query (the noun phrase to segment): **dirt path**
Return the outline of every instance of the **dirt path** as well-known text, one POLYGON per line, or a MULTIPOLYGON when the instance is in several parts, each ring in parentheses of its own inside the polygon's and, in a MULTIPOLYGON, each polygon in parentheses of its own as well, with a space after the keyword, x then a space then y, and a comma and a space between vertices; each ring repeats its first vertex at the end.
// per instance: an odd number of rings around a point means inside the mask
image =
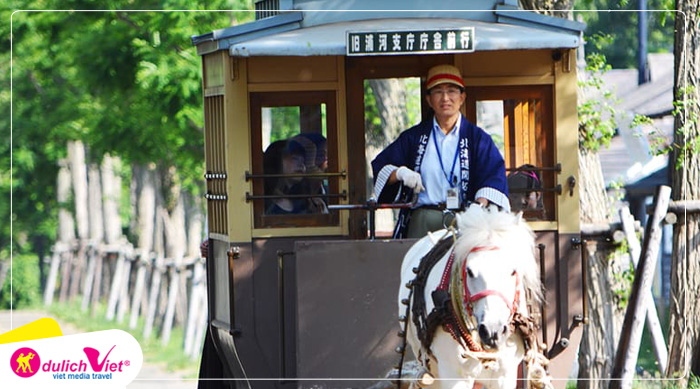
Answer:
MULTIPOLYGON (((197 388, 197 381, 194 379, 185 379, 177 373, 169 372, 161 366, 150 363, 144 359, 144 364, 138 376, 132 383, 127 386, 128 389, 193 389, 197 388)), ((11 323, 11 316, 9 310, 0 310, 0 334, 4 333, 13 328, 17 328, 41 318, 52 316, 44 312, 38 311, 16 311, 12 312, 12 326, 11 323)), ((63 324, 57 320, 64 335, 69 335, 83 332, 78 329, 74 326, 69 324, 63 324)))

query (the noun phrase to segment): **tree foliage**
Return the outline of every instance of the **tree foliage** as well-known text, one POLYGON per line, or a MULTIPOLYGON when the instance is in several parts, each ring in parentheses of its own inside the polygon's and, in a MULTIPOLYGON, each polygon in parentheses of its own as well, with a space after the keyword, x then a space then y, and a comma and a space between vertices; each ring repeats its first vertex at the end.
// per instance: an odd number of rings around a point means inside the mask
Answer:
MULTIPOLYGON (((9 121, 2 121, 2 132, 9 134, 0 140, 0 160, 5 167, 13 163, 12 170, 0 172, 0 193, 7 199, 12 195, 12 213, 7 202, 0 202, 0 216, 5 220, 12 219, 13 233, 10 237, 9 223, 0 223, 0 258, 8 257, 10 239, 15 253, 36 250, 36 242, 51 242, 55 237, 57 207, 55 189, 58 159, 65 157, 67 140, 79 139, 88 145, 91 160, 97 162, 104 153, 119 156, 127 164, 153 162, 165 168, 174 167, 181 184, 196 195, 202 186, 203 162, 201 64, 190 37, 254 18, 253 13, 204 11, 204 6, 178 0, 163 2, 152 1, 139 3, 117 0, 99 4, 83 1, 60 2, 52 0, 32 3, 20 8, 53 9, 106 9, 112 11, 90 12, 3 12, 12 23, 2 25, 3 35, 12 38, 12 56, 9 41, 4 42, 1 51, 4 82, 9 83, 9 64, 12 59, 12 95, 4 91, 0 95, 3 116, 9 118, 12 97, 12 138, 9 121), (147 9, 196 9, 200 12, 137 12, 118 11, 136 7, 147 9)), ((207 2, 207 9, 249 9, 251 4, 244 0, 207 2)))
MULTIPOLYGON (((599 47, 586 47, 587 53, 596 53, 604 55, 610 65, 614 68, 637 68, 638 32, 637 32, 639 13, 632 11, 640 8, 637 1, 624 0, 619 2, 614 2, 606 0, 577 0, 575 4, 575 8, 574 15, 581 18, 587 24, 586 35, 598 34, 611 36, 616 44, 599 47)), ((673 2, 669 0, 647 0, 648 42, 647 51, 651 53, 673 52, 673 14, 668 10, 673 9, 673 2)))

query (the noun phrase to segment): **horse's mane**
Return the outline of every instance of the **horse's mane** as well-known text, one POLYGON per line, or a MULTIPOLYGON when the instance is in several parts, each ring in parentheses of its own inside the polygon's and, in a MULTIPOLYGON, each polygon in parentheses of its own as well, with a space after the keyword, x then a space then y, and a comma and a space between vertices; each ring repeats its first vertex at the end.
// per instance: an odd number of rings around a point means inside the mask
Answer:
POLYGON ((521 215, 503 211, 499 211, 496 207, 484 208, 478 205, 472 205, 465 211, 457 215, 457 222, 460 236, 457 240, 455 248, 456 258, 463 258, 476 246, 497 246, 504 250, 510 251, 502 256, 504 261, 514 261, 515 267, 522 278, 524 287, 529 290, 534 298, 539 302, 542 298, 541 282, 535 257, 535 236, 526 222, 522 219, 521 215))

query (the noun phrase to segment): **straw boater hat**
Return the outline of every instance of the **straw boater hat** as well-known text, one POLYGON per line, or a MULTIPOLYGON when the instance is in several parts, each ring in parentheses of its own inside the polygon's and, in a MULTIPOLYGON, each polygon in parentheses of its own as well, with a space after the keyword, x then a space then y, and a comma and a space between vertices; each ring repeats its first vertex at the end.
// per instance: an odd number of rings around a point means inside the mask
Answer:
POLYGON ((460 71, 455 66, 449 65, 438 65, 431 68, 428 73, 426 85, 426 89, 429 90, 440 84, 447 83, 453 84, 462 88, 464 88, 464 83, 460 71))

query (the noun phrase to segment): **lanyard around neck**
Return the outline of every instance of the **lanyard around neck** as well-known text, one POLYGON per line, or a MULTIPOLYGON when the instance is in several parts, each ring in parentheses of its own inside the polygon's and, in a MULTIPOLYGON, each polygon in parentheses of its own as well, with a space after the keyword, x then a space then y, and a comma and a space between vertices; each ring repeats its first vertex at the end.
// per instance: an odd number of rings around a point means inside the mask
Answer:
MULTIPOLYGON (((441 169, 443 174, 451 188, 454 188, 457 184, 457 178, 454 174, 454 170, 458 158, 459 150, 459 141, 457 144, 457 148, 455 152, 453 161, 449 176, 445 170, 442 159, 441 152, 436 139, 438 135, 436 131, 435 126, 433 126, 433 139, 441 169)), ((452 131, 458 131, 457 126, 452 131)))

